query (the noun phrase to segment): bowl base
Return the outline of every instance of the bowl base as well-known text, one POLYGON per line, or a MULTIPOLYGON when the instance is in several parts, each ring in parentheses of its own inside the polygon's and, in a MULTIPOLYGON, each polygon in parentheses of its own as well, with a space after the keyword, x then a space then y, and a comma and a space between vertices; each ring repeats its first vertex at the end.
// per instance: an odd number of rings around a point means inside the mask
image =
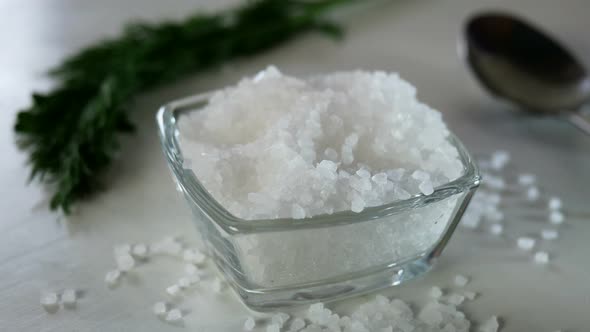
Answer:
POLYGON ((433 251, 401 264, 391 265, 365 272, 358 276, 341 281, 336 280, 332 282, 328 281, 305 287, 299 287, 275 289, 257 289, 253 290, 245 288, 232 280, 228 281, 247 307, 255 311, 272 311, 277 309, 320 302, 328 302, 371 292, 381 289, 397 285, 422 275, 431 269, 439 252, 433 251))

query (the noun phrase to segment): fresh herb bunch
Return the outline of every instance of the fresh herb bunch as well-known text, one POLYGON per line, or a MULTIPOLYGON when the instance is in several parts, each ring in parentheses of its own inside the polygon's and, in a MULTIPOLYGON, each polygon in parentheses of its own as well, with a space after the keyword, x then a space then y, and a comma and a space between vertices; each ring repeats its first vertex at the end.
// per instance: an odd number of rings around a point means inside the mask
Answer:
POLYGON ((334 36, 339 36, 340 27, 324 19, 324 13, 351 0, 258 0, 249 2, 242 7, 211 15, 197 15, 178 23, 168 22, 154 25, 141 23, 127 26, 120 38, 100 42, 68 58, 50 73, 57 83, 53 90, 44 94, 32 94, 32 106, 18 113, 15 127, 18 145, 30 154, 31 180, 36 179, 56 187, 50 203, 51 210, 59 208, 68 213, 72 204, 99 188, 100 175, 107 169, 119 148, 119 135, 133 131, 133 126, 126 113, 134 96, 145 90, 196 72, 214 67, 233 58, 255 54, 292 38, 305 31, 318 30, 334 36))

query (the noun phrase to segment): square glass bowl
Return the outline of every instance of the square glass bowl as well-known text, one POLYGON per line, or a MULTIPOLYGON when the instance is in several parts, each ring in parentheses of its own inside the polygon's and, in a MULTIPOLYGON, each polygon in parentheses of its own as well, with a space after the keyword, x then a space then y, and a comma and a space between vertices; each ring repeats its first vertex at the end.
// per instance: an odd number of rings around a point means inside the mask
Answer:
POLYGON ((408 199, 365 209, 359 213, 347 211, 301 219, 243 220, 232 215, 214 199, 200 183, 191 169, 184 166, 183 154, 178 139, 177 121, 186 113, 200 111, 207 103, 211 94, 207 93, 171 102, 160 109, 157 118, 163 150, 175 179, 194 215, 194 220, 211 256, 230 284, 248 307, 254 310, 263 311, 305 303, 334 300, 402 283, 428 271, 449 240, 480 181, 479 173, 476 165, 460 141, 452 135, 449 140, 458 150, 463 166, 462 176, 435 189, 434 193, 427 196, 419 194, 408 199))

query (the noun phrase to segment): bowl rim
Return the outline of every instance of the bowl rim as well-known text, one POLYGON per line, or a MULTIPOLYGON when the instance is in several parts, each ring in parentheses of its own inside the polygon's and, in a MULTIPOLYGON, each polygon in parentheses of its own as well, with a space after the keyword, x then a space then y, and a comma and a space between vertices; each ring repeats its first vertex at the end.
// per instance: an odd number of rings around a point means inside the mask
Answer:
POLYGON ((410 198, 372 207, 368 207, 358 213, 350 211, 343 211, 330 214, 324 214, 302 219, 287 218, 246 220, 233 215, 214 199, 200 182, 192 170, 183 166, 184 160, 177 137, 178 137, 177 119, 179 115, 188 111, 196 111, 205 106, 210 98, 217 90, 207 92, 172 101, 160 107, 156 117, 161 144, 169 166, 179 186, 183 191, 187 200, 197 206, 203 214, 213 221, 220 227, 230 234, 266 232, 328 227, 371 221, 424 206, 470 190, 480 185, 481 178, 478 166, 461 141, 451 132, 448 139, 458 150, 460 159, 463 165, 463 174, 456 179, 435 188, 431 195, 417 194, 410 198))

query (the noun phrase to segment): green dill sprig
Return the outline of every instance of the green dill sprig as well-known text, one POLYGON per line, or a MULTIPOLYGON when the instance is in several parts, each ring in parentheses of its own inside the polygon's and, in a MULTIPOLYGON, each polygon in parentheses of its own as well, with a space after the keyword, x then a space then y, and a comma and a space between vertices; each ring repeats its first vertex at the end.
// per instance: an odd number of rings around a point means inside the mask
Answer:
POLYGON ((56 82, 56 87, 48 93, 32 95, 32 106, 18 113, 15 125, 18 145, 28 152, 31 169, 31 180, 36 179, 55 188, 50 204, 51 209, 59 208, 68 213, 72 204, 97 190, 101 176, 111 163, 120 146, 119 139, 121 134, 132 132, 133 126, 127 114, 134 97, 141 92, 199 71, 212 68, 237 57, 255 54, 292 38, 306 31, 316 30, 339 37, 340 28, 324 18, 326 11, 352 0, 258 0, 249 2, 242 7, 211 15, 195 15, 181 22, 168 22, 157 24, 138 23, 127 26, 120 38, 103 41, 68 58, 49 73, 56 82))

